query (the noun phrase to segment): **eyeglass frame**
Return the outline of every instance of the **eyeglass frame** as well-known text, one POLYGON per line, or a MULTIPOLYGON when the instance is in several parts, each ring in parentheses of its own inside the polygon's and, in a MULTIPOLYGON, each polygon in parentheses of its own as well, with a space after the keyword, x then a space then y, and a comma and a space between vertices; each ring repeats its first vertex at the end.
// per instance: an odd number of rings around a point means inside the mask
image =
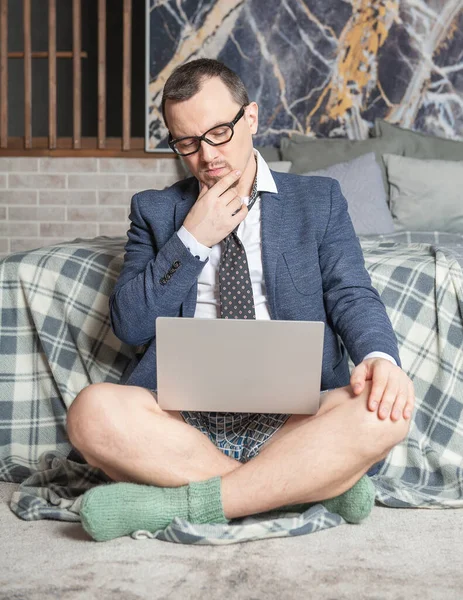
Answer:
POLYGON ((240 110, 232 121, 218 124, 208 130, 200 136, 186 136, 179 138, 173 139, 171 134, 169 131, 168 145, 175 153, 181 156, 189 156, 199 151, 201 147, 201 142, 204 141, 212 146, 219 146, 230 142, 234 135, 234 127, 243 116, 245 113, 245 108, 247 104, 241 106, 240 110), (206 136, 209 132, 222 126, 227 126, 231 128, 232 133, 229 139, 223 142, 215 143, 207 139, 206 136), (182 154, 175 149, 175 144, 186 139, 196 139, 198 143, 197 149, 186 154, 182 154))

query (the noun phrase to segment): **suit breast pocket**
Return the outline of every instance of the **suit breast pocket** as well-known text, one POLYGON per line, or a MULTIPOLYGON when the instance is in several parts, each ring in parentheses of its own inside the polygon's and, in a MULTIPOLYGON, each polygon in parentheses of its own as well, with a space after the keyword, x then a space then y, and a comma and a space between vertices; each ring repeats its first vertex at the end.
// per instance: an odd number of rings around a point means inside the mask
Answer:
POLYGON ((296 289, 300 294, 307 296, 322 292, 322 281, 318 258, 318 252, 303 246, 302 248, 283 253, 284 261, 289 272, 290 278, 296 289))

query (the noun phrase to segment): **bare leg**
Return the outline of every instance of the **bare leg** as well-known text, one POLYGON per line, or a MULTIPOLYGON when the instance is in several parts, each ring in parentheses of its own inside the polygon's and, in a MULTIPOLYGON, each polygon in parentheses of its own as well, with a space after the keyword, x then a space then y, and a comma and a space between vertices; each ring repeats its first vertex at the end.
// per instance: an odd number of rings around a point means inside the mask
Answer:
POLYGON ((202 481, 218 475, 222 476, 222 501, 226 518, 234 518, 266 511, 285 505, 314 502, 339 495, 354 485, 373 463, 386 456, 393 446, 406 436, 409 423, 403 421, 380 420, 377 415, 366 410, 366 400, 370 386, 355 399, 345 387, 327 394, 326 412, 317 416, 302 417, 299 422, 295 419, 279 432, 253 460, 243 465, 227 457, 210 442, 208 438, 190 426, 160 412, 149 391, 135 387, 131 388, 130 403, 126 403, 128 386, 119 386, 112 384, 97 384, 100 389, 93 389, 90 397, 78 397, 69 412, 69 432, 71 441, 83 454, 89 463, 102 469, 117 480, 131 481, 165 487, 177 487, 193 481, 202 481), (108 428, 108 416, 112 422, 108 428))
POLYGON ((149 484, 164 487, 178 487, 193 481, 200 481, 219 475, 224 475, 241 466, 240 462, 227 456, 220 450, 202 433, 183 421, 182 417, 169 414, 159 408, 152 394, 147 389, 136 386, 124 386, 102 382, 85 388, 75 399, 68 412, 68 434, 72 443, 83 455, 89 464, 99 468, 115 481, 122 481, 149 484))
MULTIPOLYGON (((99 468, 114 481, 150 484, 165 487, 177 487, 193 481, 199 481, 215 476, 222 476, 240 467, 242 463, 224 454, 203 434, 186 423, 178 411, 163 411, 158 405, 154 394, 142 387, 104 383, 87 386, 76 398, 68 411, 67 430, 72 443, 81 453, 90 465, 99 468), (162 438, 162 448, 156 449, 155 441, 162 438), (160 415, 170 421, 157 420, 160 415)), ((319 416, 345 400, 326 393, 322 398, 322 405, 316 416, 294 415, 266 442, 268 446, 291 430, 310 420, 319 416)))
POLYGON ((222 478, 222 500, 225 516, 230 519, 257 513, 292 504, 315 502, 334 497, 350 489, 373 464, 386 456, 392 447, 405 437, 410 423, 402 419, 396 422, 390 420, 382 421, 365 407, 371 385, 365 391, 355 398, 346 387, 329 393, 334 400, 333 407, 315 418, 307 417, 291 427, 266 447, 252 460, 222 478))

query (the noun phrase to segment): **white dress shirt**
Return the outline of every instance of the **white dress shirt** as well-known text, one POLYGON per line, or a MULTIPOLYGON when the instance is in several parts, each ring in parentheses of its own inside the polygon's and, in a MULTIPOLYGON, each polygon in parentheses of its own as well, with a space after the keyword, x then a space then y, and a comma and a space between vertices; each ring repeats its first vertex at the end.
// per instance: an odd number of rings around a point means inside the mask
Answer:
MULTIPOLYGON (((251 210, 238 227, 237 234, 244 246, 246 253, 252 285, 255 308, 256 319, 270 319, 265 283, 263 275, 261 244, 261 199, 260 192, 268 192, 277 193, 277 188, 269 167, 258 151, 254 149, 257 160, 257 184, 258 196, 251 210)), ((198 257, 203 261, 209 258, 198 278, 197 301, 194 318, 220 318, 219 286, 218 281, 218 269, 221 256, 221 246, 220 242, 211 248, 203 245, 182 225, 177 233, 181 240, 192 254, 198 257)), ((383 357, 397 364, 393 357, 383 352, 372 352, 363 358, 383 357)), ((248 205, 249 197, 242 197, 243 201, 248 205)))

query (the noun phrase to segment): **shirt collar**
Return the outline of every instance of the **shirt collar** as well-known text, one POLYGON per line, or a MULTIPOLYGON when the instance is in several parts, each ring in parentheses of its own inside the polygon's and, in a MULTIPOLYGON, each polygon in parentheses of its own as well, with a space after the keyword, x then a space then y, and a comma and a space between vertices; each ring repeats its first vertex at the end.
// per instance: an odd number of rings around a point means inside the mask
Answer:
MULTIPOLYGON (((257 189, 259 196, 261 192, 279 193, 277 187, 268 165, 258 150, 254 148, 253 150, 255 155, 257 158, 257 189)), ((199 187, 199 182, 196 178, 196 182, 199 187)))
POLYGON ((278 192, 276 184, 272 175, 269 167, 258 150, 254 148, 254 152, 257 159, 257 189, 258 193, 265 192, 277 193, 278 192))

